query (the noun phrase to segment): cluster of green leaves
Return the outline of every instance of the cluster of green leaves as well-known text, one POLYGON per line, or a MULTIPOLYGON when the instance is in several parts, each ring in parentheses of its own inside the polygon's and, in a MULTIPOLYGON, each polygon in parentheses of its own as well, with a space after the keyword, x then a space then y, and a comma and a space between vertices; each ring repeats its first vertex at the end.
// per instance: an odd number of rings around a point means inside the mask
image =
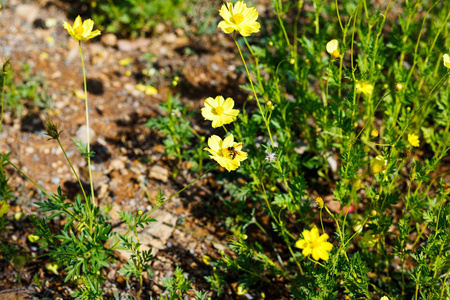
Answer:
POLYGON ((5 105, 4 110, 7 109, 14 112, 16 116, 21 117, 24 107, 32 108, 36 107, 39 109, 46 109, 50 107, 52 103, 52 99, 46 92, 44 88, 47 84, 42 76, 33 74, 32 66, 27 63, 21 63, 21 70, 17 75, 12 69, 2 75, 0 78, 3 82, 3 76, 5 76, 5 105), (17 78, 21 79, 17 83, 17 78))
POLYGON ((43 202, 36 202, 39 208, 43 212, 51 212, 50 216, 40 218, 34 214, 30 216, 31 223, 34 225, 35 233, 39 238, 40 248, 45 249, 49 251, 48 256, 60 266, 65 266, 66 273, 65 282, 70 280, 79 284, 79 289, 76 290, 73 295, 76 299, 102 299, 103 289, 103 284, 106 279, 102 271, 103 268, 108 266, 113 259, 113 251, 104 246, 113 235, 111 229, 111 225, 106 222, 108 219, 102 216, 98 208, 91 208, 91 206, 83 202, 80 195, 76 196, 73 203, 67 200, 67 197, 62 195, 61 189, 58 188, 57 194, 54 194, 43 202), (55 233, 50 229, 49 225, 50 221, 58 216, 62 217, 66 221, 63 227, 55 233))
MULTIPOLYGON (((168 277, 162 280, 163 286, 168 294, 166 295, 161 295, 161 300, 172 300, 185 299, 188 295, 187 291, 192 291, 192 286, 191 288, 192 281, 187 279, 187 274, 183 270, 183 269, 177 266, 174 273, 173 277, 168 277)), ((194 289, 194 299, 199 300, 212 300, 208 296, 206 292, 198 291, 194 289)))
MULTIPOLYGON (((247 49, 243 39, 238 39, 255 82, 240 87, 250 94, 231 132, 249 154, 248 158, 233 175, 233 180, 240 176, 244 181, 229 181, 222 174, 220 182, 225 189, 216 192, 227 208, 226 224, 239 240, 231 239, 229 246, 237 256, 219 260, 217 267, 238 277, 239 284, 259 292, 268 279, 282 277, 290 284, 289 294, 298 299, 335 299, 345 296, 367 299, 374 295, 387 295, 391 298, 438 299, 449 295, 448 222, 447 218, 449 186, 437 172, 450 147, 448 69, 442 65, 442 54, 449 50, 450 38, 443 33, 449 31, 450 2, 434 0, 397 2, 379 6, 364 0, 345 1, 336 8, 337 3, 317 0, 310 2, 284 2, 272 0, 276 19, 262 19, 262 32, 249 38, 251 49, 247 49), (321 225, 328 218, 325 230, 333 237, 334 247, 327 262, 313 263, 294 248, 302 230, 321 225), (316 209, 311 194, 333 195, 343 209, 333 211, 316 209), (326 43, 333 39, 338 39, 340 56, 334 60, 326 51, 326 43), (240 238, 245 232, 263 236, 264 243, 240 238), (408 142, 408 134, 419 136, 421 153, 408 142), (374 171, 374 159, 377 155, 385 162, 380 171, 374 171), (302 18, 315 21, 300 27, 302 18), (255 104, 254 91, 260 104, 255 104), (349 214, 349 205, 356 210, 349 214)), ((210 276, 210 283, 218 281, 210 276)))
POLYGON ((175 0, 171 1, 157 0, 148 1, 140 0, 110 0, 106 2, 100 2, 92 0, 83 0, 82 2, 89 3, 93 19, 99 28, 106 31, 120 34, 124 36, 135 36, 133 37, 143 36, 148 33, 157 25, 161 23, 170 22, 178 24, 181 17, 184 0, 175 0))
MULTIPOLYGON (((170 96, 170 89, 167 95, 167 101, 161 104, 161 108, 167 115, 149 119, 145 126, 157 130, 165 136, 163 141, 166 153, 170 156, 178 160, 179 164, 186 161, 189 162, 193 171, 201 171, 204 167, 204 161, 207 156, 203 149, 203 144, 198 142, 197 140, 204 141, 204 137, 200 136, 193 127, 190 119, 194 116, 194 112, 189 110, 189 106, 184 106, 178 99, 180 95, 170 96), (193 141, 196 141, 193 146, 192 147, 193 141)), ((173 175, 176 176, 177 172, 173 175)))

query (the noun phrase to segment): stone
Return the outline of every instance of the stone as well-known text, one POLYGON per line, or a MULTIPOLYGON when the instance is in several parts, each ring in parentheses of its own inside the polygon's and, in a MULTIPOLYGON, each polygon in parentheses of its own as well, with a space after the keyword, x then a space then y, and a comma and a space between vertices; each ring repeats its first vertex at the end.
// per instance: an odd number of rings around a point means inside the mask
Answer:
POLYGON ((101 40, 102 43, 107 46, 113 47, 117 45, 117 38, 114 34, 110 33, 109 33, 102 35, 101 40))
POLYGON ((154 165, 150 170, 149 177, 153 179, 159 180, 163 182, 167 182, 168 181, 169 171, 163 167, 158 165, 154 165))
POLYGON ((21 4, 23 5, 18 5, 15 12, 17 16, 24 19, 28 22, 31 23, 36 19, 39 13, 39 7, 35 5, 27 4, 21 4))
POLYGON ((125 169, 126 166, 124 160, 120 158, 116 158, 111 161, 108 168, 108 171, 116 170, 120 170, 125 169))
MULTIPOLYGON (((83 125, 79 127, 79 128, 76 132, 76 137, 78 141, 82 141, 84 145, 85 144, 87 143, 87 126, 85 125, 83 125)), ((95 140, 96 135, 95 131, 91 128, 89 130, 89 142, 92 144, 95 140)))
MULTIPOLYGON (((177 218, 173 215, 166 211, 160 210, 156 210, 152 215, 153 218, 157 220, 144 227, 144 229, 138 229, 138 233, 141 244, 140 250, 142 251, 152 249, 152 254, 155 255, 162 249, 166 247, 167 242, 174 230, 177 218)), ((116 254, 122 261, 126 261, 130 259, 131 255, 127 250, 116 250, 116 254)), ((114 228, 113 231, 124 235, 128 230, 128 226, 123 223, 118 227, 114 228)), ((137 241, 133 233, 129 233, 128 235, 133 237, 133 241, 137 241)), ((117 214, 116 210, 115 214, 117 214)))

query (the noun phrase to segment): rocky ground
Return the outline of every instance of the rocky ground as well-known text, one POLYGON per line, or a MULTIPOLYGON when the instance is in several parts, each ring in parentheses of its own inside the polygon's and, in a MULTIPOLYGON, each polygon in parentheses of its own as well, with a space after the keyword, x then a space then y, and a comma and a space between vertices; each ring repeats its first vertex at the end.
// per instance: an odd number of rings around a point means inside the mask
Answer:
MULTIPOLYGON (((198 36, 181 28, 173 29, 163 24, 156 29, 153 37, 128 40, 108 34, 83 44, 84 57, 87 70, 92 149, 96 152, 93 164, 93 173, 97 198, 102 207, 110 206, 114 225, 119 225, 117 211, 126 210, 150 209, 159 188, 169 197, 196 177, 185 169, 174 179, 172 175, 173 162, 166 157, 161 135, 143 125, 150 119, 164 114, 158 104, 164 101, 173 76, 180 76, 180 82, 174 92, 180 93, 182 102, 194 110, 199 110, 205 98, 227 93, 239 98, 238 84, 244 82, 245 78, 235 72, 239 62, 236 58, 233 41, 218 30, 211 36, 198 36), (135 87, 145 79, 144 74, 153 74, 148 78, 159 91, 150 97, 135 87)), ((31 65, 31 75, 42 76, 46 85, 39 89, 46 91, 50 104, 41 109, 32 103, 22 102, 23 112, 5 110, 4 123, 0 136, 0 153, 11 152, 11 160, 25 173, 48 191, 53 192, 61 185, 65 195, 72 195, 77 188, 77 182, 55 141, 47 141, 42 123, 47 115, 64 130, 61 140, 77 172, 81 174, 84 183, 88 184, 86 162, 70 139, 85 139, 85 116, 82 80, 82 71, 77 42, 72 40, 62 26, 64 21, 74 22, 69 14, 70 4, 59 1, 24 1, 12 0, 2 7, 0 18, 0 60, 9 57, 18 82, 25 79, 20 75, 24 63, 31 65)), ((175 198, 153 216, 158 221, 141 232, 141 242, 154 248, 156 256, 153 266, 154 276, 145 280, 144 296, 158 298, 162 290, 161 279, 172 274, 176 265, 181 266, 189 275, 197 289, 209 289, 203 277, 210 274, 210 267, 201 262, 204 254, 218 259, 218 251, 224 249, 227 231, 213 211, 222 209, 219 202, 213 196, 214 179, 207 177, 175 198)), ((74 286, 64 282, 63 269, 56 275, 45 269, 46 258, 33 258, 44 253, 37 245, 29 242, 26 237, 33 231, 26 217, 19 221, 10 222, 8 229, 11 241, 29 261, 21 270, 7 261, 0 259, 0 299, 67 299, 74 286)), ((10 217, 19 211, 27 215, 37 212, 35 202, 44 199, 34 186, 11 167, 7 169, 11 177, 9 182, 18 198, 11 204, 10 217)), ((133 293, 133 287, 129 290, 123 277, 116 273, 121 264, 121 259, 108 269, 107 291, 110 296, 115 291, 133 293)), ((224 298, 235 298, 236 284, 230 284, 224 298)), ((208 124, 198 118, 196 128, 201 135, 208 124)), ((127 259, 122 254, 118 253, 118 258, 127 259)), ((221 2, 215 1, 218 8, 221 2)))

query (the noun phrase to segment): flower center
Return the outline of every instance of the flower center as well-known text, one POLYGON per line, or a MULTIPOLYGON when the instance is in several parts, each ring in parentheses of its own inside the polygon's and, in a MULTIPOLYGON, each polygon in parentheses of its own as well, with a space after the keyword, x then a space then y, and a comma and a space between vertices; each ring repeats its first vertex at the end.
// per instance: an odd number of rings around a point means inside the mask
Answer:
POLYGON ((231 21, 237 25, 238 25, 244 20, 244 16, 240 13, 236 13, 238 14, 234 14, 231 18, 231 21))
POLYGON ((229 150, 226 148, 224 148, 220 151, 223 153, 221 153, 223 157, 228 157, 230 154, 229 150))
POLYGON ((219 106, 214 109, 216 115, 220 115, 223 114, 224 110, 223 107, 219 106))
POLYGON ((79 35, 82 35, 84 33, 84 29, 83 26, 79 26, 75 28, 74 27, 74 32, 79 35))

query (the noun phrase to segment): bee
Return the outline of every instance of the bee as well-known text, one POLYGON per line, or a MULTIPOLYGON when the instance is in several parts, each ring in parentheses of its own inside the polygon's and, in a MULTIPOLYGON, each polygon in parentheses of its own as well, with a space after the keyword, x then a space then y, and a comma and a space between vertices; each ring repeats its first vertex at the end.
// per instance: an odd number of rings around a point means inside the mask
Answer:
POLYGON ((237 154, 238 156, 238 152, 235 148, 235 147, 239 147, 242 146, 242 143, 238 143, 240 144, 237 144, 233 146, 228 147, 227 150, 229 151, 229 155, 230 155, 232 160, 234 160, 236 156, 237 154))

